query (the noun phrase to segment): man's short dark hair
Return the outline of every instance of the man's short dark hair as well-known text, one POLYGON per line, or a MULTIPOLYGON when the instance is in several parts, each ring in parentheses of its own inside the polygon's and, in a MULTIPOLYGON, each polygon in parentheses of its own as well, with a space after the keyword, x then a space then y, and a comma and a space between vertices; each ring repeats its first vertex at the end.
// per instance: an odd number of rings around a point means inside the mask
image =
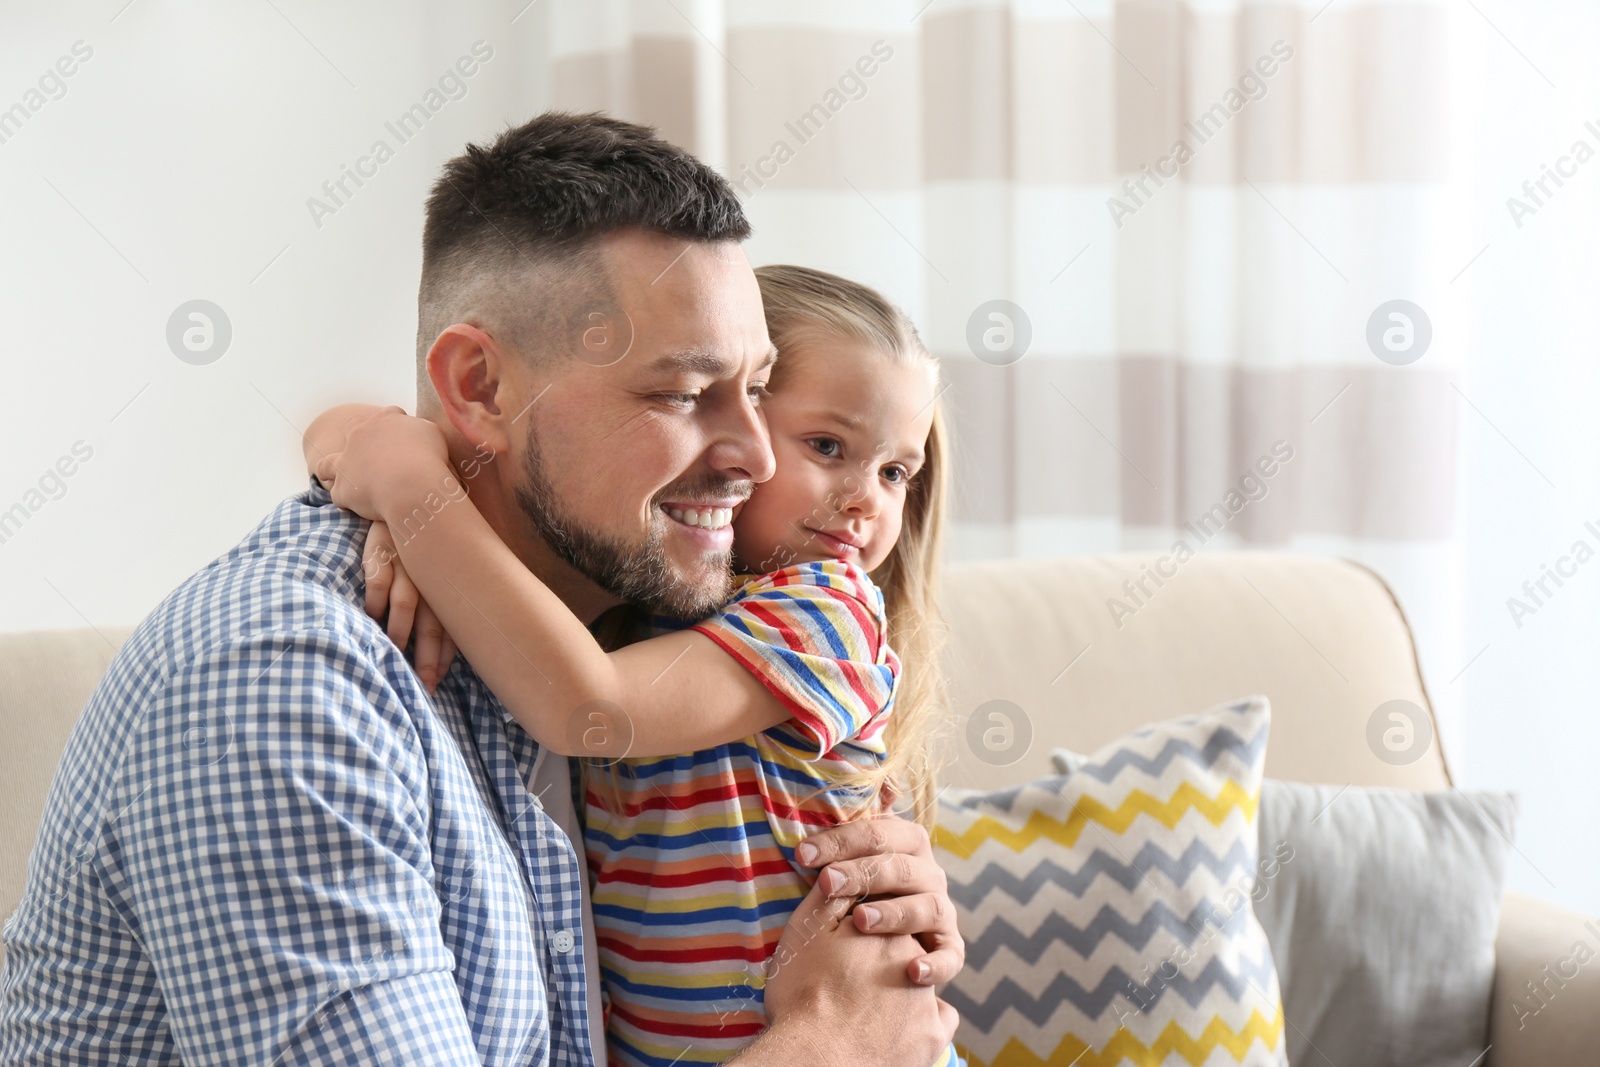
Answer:
POLYGON ((637 229, 696 242, 743 241, 751 231, 735 191, 721 175, 686 151, 659 138, 651 128, 595 113, 546 112, 447 162, 426 203, 417 349, 419 406, 426 407, 435 397, 426 370, 426 355, 438 335, 455 321, 474 324, 532 359, 569 347, 581 335, 584 310, 607 302, 610 288, 594 245, 599 238, 618 230, 637 229))

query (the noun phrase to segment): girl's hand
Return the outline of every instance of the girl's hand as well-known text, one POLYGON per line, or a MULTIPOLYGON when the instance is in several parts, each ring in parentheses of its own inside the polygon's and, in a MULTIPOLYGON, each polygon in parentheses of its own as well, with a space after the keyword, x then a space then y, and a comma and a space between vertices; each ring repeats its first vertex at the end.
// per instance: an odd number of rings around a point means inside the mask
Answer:
POLYGON ((363 572, 366 579, 366 612, 381 623, 387 611, 386 632, 395 645, 404 651, 414 623, 416 634, 412 658, 414 668, 425 688, 432 693, 448 671, 458 648, 404 570, 389 527, 385 522, 375 521, 369 529, 363 553, 363 572))
POLYGON ((373 520, 384 518, 388 507, 409 509, 423 499, 429 491, 446 489, 445 479, 452 478, 447 445, 441 429, 429 421, 407 415, 400 407, 360 409, 345 418, 343 444, 336 445, 326 437, 311 470, 329 491, 335 504, 373 520))

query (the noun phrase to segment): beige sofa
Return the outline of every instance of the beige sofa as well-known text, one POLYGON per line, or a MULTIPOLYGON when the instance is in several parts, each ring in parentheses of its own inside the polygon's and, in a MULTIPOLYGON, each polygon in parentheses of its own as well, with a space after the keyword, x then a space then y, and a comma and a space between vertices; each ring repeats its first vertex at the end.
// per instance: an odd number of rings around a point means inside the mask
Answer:
MULTIPOLYGON (((963 714, 992 699, 1010 700, 1022 710, 1033 736, 1020 758, 1004 767, 976 758, 956 736, 947 780, 962 785, 1000 785, 1049 773, 1048 752, 1057 745, 1087 752, 1148 721, 1191 714, 1223 700, 1259 692, 1270 697, 1274 715, 1266 769, 1270 776, 1300 781, 1435 790, 1453 786, 1438 745, 1405 767, 1380 761, 1367 747, 1366 722, 1379 703, 1402 698, 1429 709, 1407 623, 1388 588, 1371 572, 1345 561, 1243 553, 1193 557, 1159 588, 1149 580, 1136 603, 1121 587, 1156 562, 1154 556, 1120 556, 961 565, 952 569, 946 588, 954 705, 963 714), (1116 596, 1135 611, 1114 621, 1106 601, 1116 596)), ((0 634, 0 915, 10 915, 22 894, 26 859, 56 760, 79 711, 127 630, 0 634)), ((1505 1067, 1563 1067, 1600 1061, 1600 967, 1583 967, 1538 1014, 1519 1028, 1511 1003, 1586 937, 1584 917, 1519 894, 1508 892, 1501 922, 1488 1063, 1505 1067)))

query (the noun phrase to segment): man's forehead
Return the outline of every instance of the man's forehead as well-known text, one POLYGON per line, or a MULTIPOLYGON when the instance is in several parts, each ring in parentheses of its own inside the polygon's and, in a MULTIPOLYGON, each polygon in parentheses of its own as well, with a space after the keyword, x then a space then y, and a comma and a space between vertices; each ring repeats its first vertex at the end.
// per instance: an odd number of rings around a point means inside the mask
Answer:
POLYGON ((614 278, 626 278, 630 284, 658 290, 673 282, 682 285, 688 276, 696 273, 742 265, 749 269, 739 244, 732 241, 701 241, 635 229, 624 229, 605 235, 596 241, 595 246, 614 278))
MULTIPOLYGON (((742 372, 742 363, 730 354, 699 348, 691 348, 663 353, 650 360, 649 367, 652 371, 667 373, 673 372, 702 374, 714 377, 732 377, 742 372)), ((769 343, 767 350, 756 361, 753 370, 758 373, 770 368, 777 359, 777 347, 769 343)))

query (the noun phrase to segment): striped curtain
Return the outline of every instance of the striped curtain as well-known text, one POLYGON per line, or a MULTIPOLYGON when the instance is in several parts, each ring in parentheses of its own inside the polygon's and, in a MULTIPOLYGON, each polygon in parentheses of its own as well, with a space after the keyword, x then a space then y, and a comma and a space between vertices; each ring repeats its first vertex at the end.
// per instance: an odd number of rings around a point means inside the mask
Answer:
MULTIPOLYGON (((1472 400, 1456 382, 1471 314, 1454 287, 1475 251, 1451 223, 1451 13, 1443 3, 1194 0, 824 3, 542 0, 524 15, 539 24, 531 96, 546 106, 605 110, 653 125, 723 170, 743 192, 755 229, 752 262, 799 262, 876 284, 908 309, 943 362, 958 454, 953 558, 1267 546, 1365 560, 1392 583, 1411 618, 1450 743, 1453 674, 1460 665, 1459 420, 1472 400)), ((1287 624, 1314 646, 1318 624, 1277 601, 1287 624)))

